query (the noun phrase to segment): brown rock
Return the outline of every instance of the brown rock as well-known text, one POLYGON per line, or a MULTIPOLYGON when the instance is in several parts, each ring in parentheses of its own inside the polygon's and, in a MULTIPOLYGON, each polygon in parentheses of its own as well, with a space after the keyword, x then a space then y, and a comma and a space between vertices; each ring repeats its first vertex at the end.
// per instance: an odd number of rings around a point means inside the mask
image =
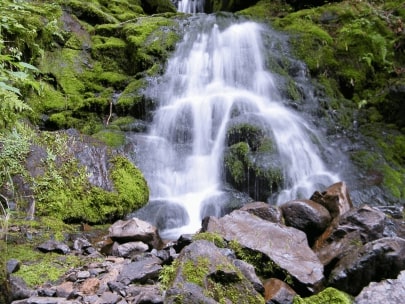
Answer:
POLYGON ((100 280, 97 278, 87 278, 82 284, 80 288, 80 291, 84 294, 88 295, 96 293, 100 286, 100 280))
POLYGON ((291 304, 296 293, 289 285, 282 281, 276 278, 273 278, 269 279, 264 282, 265 294, 264 298, 265 298, 266 303, 291 304))

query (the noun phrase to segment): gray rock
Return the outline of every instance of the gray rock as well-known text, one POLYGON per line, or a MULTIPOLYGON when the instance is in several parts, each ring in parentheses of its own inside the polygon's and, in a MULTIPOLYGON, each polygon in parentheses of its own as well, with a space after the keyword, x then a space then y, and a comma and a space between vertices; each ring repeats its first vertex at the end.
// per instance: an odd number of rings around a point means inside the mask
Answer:
POLYGON ((361 292, 355 299, 354 304, 372 304, 391 303, 393 304, 398 303, 403 303, 405 298, 405 271, 402 271, 399 276, 395 279, 390 279, 384 280, 380 282, 371 282, 367 287, 363 288, 361 292))
POLYGON ((208 232, 212 232, 219 233, 222 237, 228 241, 237 241, 241 246, 261 253, 268 257, 282 272, 291 276, 295 283, 303 292, 312 293, 319 289, 323 278, 323 266, 316 255, 309 247, 305 233, 297 229, 266 221, 244 211, 235 211, 219 219, 207 224, 208 232))
POLYGON ((130 257, 133 255, 139 254, 148 251, 149 247, 148 245, 142 242, 138 241, 139 242, 130 242, 122 244, 120 244, 116 242, 114 243, 112 249, 112 253, 114 256, 123 257, 130 257))
POLYGON ((160 304, 164 302, 164 300, 162 290, 159 286, 155 285, 142 285, 144 286, 136 285, 132 285, 127 289, 128 294, 134 298, 134 303, 156 304, 160 304))
POLYGON ((137 218, 133 218, 125 221, 121 220, 114 223, 109 229, 110 238, 114 241, 121 243, 136 241, 141 241, 151 246, 151 247, 159 249, 162 245, 162 241, 158 233, 157 228, 150 224, 137 218))
POLYGON ((242 260, 237 259, 233 259, 233 263, 242 273, 250 282, 254 288, 258 293, 263 294, 264 292, 264 288, 262 283, 258 276, 256 274, 254 267, 250 264, 242 260))
POLYGON ((37 294, 35 290, 30 289, 22 278, 16 276, 10 275, 10 284, 11 290, 12 300, 18 300, 28 298, 32 296, 36 296, 37 294))
POLYGON ((6 265, 7 273, 10 274, 17 272, 20 269, 21 263, 19 260, 15 259, 12 259, 8 260, 6 265))
POLYGON ((70 252, 70 248, 65 244, 64 243, 53 240, 48 240, 48 241, 37 246, 37 249, 45 253, 49 252, 53 252, 61 254, 67 254, 70 252))
POLYGON ((228 257, 223 254, 213 243, 203 240, 197 240, 182 250, 176 263, 175 277, 173 281, 166 292, 165 303, 176 303, 181 299, 182 303, 216 303, 220 300, 226 303, 263 303, 263 299, 260 294, 256 291, 252 284, 243 274, 231 261, 228 257))
POLYGON ((327 283, 328 286, 334 287, 355 296, 366 286, 371 282, 391 278, 396 278, 400 272, 405 269, 405 239, 396 238, 382 238, 366 244, 350 252, 340 260, 329 276, 327 283))
POLYGON ((117 280, 128 286, 130 283, 137 282, 144 283, 149 280, 156 280, 160 271, 162 268, 161 263, 163 262, 159 258, 155 257, 148 258, 125 265, 122 270, 117 279, 117 280))

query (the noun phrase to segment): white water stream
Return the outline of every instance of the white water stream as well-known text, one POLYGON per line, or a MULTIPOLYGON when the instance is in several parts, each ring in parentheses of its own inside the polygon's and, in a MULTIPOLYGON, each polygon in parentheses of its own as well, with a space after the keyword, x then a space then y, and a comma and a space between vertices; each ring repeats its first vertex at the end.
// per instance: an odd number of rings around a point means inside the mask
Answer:
MULTIPOLYGON (((227 26, 217 21, 216 16, 201 15, 192 17, 193 28, 188 30, 169 61, 166 72, 156 85, 151 87, 151 91, 158 103, 149 134, 146 136, 144 152, 140 166, 148 181, 151 191, 151 203, 166 204, 169 208, 158 207, 152 210, 157 213, 166 210, 166 215, 158 219, 171 221, 174 225, 163 225, 164 229, 161 233, 162 237, 176 239, 180 234, 197 232, 201 225, 202 210, 207 202, 211 205, 219 207, 210 213, 219 213, 224 196, 223 167, 223 156, 227 130, 230 120, 238 116, 245 117, 269 132, 275 140, 283 169, 285 189, 278 194, 277 204, 297 198, 298 194, 308 198, 320 184, 329 185, 338 180, 337 176, 327 171, 314 142, 319 137, 308 123, 295 112, 283 105, 274 77, 266 68, 263 56, 262 33, 268 29, 258 24, 248 21, 233 23, 227 26)), ((178 3, 180 10, 193 13, 199 12, 202 6, 201 2, 183 0, 178 3)), ((158 214, 149 214, 151 219, 158 214)))

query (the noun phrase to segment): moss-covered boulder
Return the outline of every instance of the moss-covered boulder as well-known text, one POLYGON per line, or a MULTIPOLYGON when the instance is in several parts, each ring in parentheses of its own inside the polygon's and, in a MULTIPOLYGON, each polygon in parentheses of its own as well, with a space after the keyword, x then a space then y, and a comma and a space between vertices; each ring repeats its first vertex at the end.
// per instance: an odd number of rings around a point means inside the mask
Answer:
POLYGON ((205 11, 208 13, 216 12, 221 11, 235 12, 244 9, 257 3, 259 1, 257 0, 251 0, 247 1, 239 0, 209 0, 205 1, 205 11))
POLYGON ((273 143, 271 137, 258 127, 254 125, 246 123, 237 124, 230 128, 227 133, 227 142, 229 147, 225 153, 224 160, 226 175, 226 181, 239 190, 248 193, 253 199, 258 200, 265 201, 274 193, 280 189, 283 179, 282 172, 276 156, 277 153, 273 143))
POLYGON ((251 303, 264 303, 263 297, 254 289, 253 285, 244 275, 241 270, 236 267, 227 256, 222 253, 213 243, 203 240, 198 240, 183 249, 179 257, 170 268, 166 268, 163 275, 161 275, 168 287, 165 299, 166 303, 235 303, 242 303, 246 304, 251 303))
MULTIPOLYGON (((30 215, 45 216, 51 216, 69 222, 77 222, 100 223, 109 222, 122 217, 146 204, 149 198, 149 191, 148 186, 141 172, 128 160, 101 142, 90 137, 71 131, 54 133, 44 132, 37 134, 32 132, 28 135, 16 134, 10 134, 2 140, 3 145, 0 154, 0 163, 11 163, 15 168, 7 173, 11 178, 14 193, 4 192, 14 200, 21 200, 20 207, 29 209, 30 215), (16 141, 20 150, 18 154, 11 152, 16 141)), ((2 180, 7 177, 2 175, 2 180)))
POLYGON ((345 293, 334 288, 330 287, 329 287, 320 292, 319 294, 315 295, 305 298, 301 298, 300 296, 296 296, 294 299, 293 304, 320 304, 324 303, 337 304, 349 304, 353 303, 352 297, 345 293))

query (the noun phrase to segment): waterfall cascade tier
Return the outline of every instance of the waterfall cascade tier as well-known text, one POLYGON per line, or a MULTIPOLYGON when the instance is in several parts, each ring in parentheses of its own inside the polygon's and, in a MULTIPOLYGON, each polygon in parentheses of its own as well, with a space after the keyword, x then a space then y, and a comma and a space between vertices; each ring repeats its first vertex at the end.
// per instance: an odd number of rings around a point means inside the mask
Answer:
MULTIPOLYGON (((202 218, 209 215, 219 216, 230 199, 229 192, 225 188, 223 167, 227 130, 238 121, 253 122, 272 138, 277 148, 278 161, 282 166, 284 189, 277 194, 278 199, 271 203, 281 203, 300 196, 309 197, 320 184, 327 186, 338 180, 338 176, 328 172, 320 156, 320 151, 315 143, 320 141, 318 134, 310 124, 290 108, 286 107, 278 88, 277 77, 267 70, 262 37, 266 35, 271 38, 272 32, 262 25, 249 21, 238 21, 225 17, 201 14, 190 17, 190 26, 168 63, 166 72, 148 91, 149 97, 157 101, 157 107, 148 134, 139 136, 138 166, 142 169, 151 189, 150 205, 136 214, 160 227, 163 238, 174 239, 184 233, 195 233, 200 227, 202 218)), ((182 0, 180 5, 187 6, 187 11, 193 12, 194 8, 188 6, 202 3, 182 0)))

